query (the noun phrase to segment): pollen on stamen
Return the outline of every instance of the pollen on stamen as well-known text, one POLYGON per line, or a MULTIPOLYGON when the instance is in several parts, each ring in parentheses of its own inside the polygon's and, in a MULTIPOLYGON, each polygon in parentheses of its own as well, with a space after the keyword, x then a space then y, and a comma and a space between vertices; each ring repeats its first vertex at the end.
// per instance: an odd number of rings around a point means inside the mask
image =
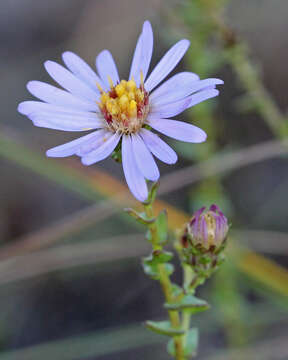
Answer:
POLYGON ((149 96, 147 91, 145 90, 143 80, 143 73, 141 72, 140 76, 141 82, 138 88, 134 78, 127 81, 122 79, 119 83, 114 84, 111 78, 107 77, 110 87, 109 91, 104 91, 99 83, 97 86, 101 94, 100 99, 97 103, 105 120, 109 129, 114 132, 118 131, 126 134, 135 133, 141 129, 147 116, 149 108, 149 96))

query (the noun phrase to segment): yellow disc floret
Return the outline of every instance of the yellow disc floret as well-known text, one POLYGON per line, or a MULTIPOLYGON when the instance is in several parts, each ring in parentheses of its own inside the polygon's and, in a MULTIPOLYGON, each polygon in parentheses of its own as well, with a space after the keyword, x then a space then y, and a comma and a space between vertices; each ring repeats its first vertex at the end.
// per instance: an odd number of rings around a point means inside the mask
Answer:
POLYGON ((99 85, 98 87, 101 93, 99 107, 107 123, 108 128, 112 131, 119 131, 126 134, 138 132, 143 125, 148 113, 149 107, 149 98, 148 94, 144 88, 142 77, 140 86, 138 88, 134 79, 127 81, 123 80, 115 86, 110 78, 108 78, 110 86, 110 90, 105 93, 99 85))

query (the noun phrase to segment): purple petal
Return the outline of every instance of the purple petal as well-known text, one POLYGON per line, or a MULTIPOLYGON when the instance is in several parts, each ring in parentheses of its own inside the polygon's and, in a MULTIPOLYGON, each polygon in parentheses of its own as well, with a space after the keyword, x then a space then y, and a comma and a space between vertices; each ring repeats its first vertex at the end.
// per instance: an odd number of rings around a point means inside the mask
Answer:
POLYGON ((148 123, 151 127, 167 136, 171 137, 178 140, 187 142, 196 143, 200 143, 205 141, 207 136, 205 132, 201 129, 191 124, 175 120, 169 119, 150 119, 148 123))
POLYGON ((147 119, 158 117, 156 118, 169 118, 177 115, 187 109, 190 105, 191 101, 190 97, 185 98, 169 104, 159 105, 157 105, 151 104, 151 108, 148 116, 147 119))
POLYGON ((152 72, 149 76, 145 83, 145 89, 149 92, 159 84, 175 67, 182 58, 187 50, 190 44, 189 40, 183 39, 178 42, 167 52, 156 66, 152 72))
POLYGON ((49 157, 65 157, 73 155, 77 153, 81 147, 85 144, 92 144, 97 143, 99 139, 103 138, 105 133, 108 132, 105 130, 100 130, 91 133, 69 142, 55 147, 50 149, 45 153, 49 157))
POLYGON ((119 141, 121 137, 121 135, 117 133, 116 133, 112 136, 106 141, 98 148, 83 156, 81 160, 84 165, 90 165, 100 161, 106 158, 113 152, 119 141))
POLYGON ((181 73, 174 76, 154 91, 150 96, 150 100, 153 105, 159 105, 168 104, 182 99, 188 96, 197 91, 205 89, 208 87, 214 86, 219 84, 223 84, 223 81, 219 79, 207 79, 203 80, 195 81, 195 77, 193 73, 181 73))
POLYGON ((91 141, 83 143, 77 150, 75 153, 77 156, 82 157, 89 154, 89 153, 98 148, 114 135, 111 131, 107 131, 107 129, 100 129, 102 130, 98 130, 94 137, 91 141))
POLYGON ((90 87, 98 92, 99 92, 96 83, 99 83, 102 87, 102 83, 100 79, 92 68, 82 59, 76 54, 72 52, 68 51, 67 51, 62 54, 62 58, 65 64, 70 71, 77 77, 81 80, 90 85, 90 87))
POLYGON ((68 92, 46 83, 38 81, 31 81, 27 83, 27 88, 30 93, 41 100, 51 104, 70 107, 74 109, 90 111, 99 111, 98 105, 94 102, 84 100, 77 97, 69 93, 68 92))
POLYGON ((215 97, 219 95, 219 91, 216 89, 211 89, 209 90, 203 90, 189 97, 189 98, 191 101, 187 108, 189 108, 198 104, 208 99, 215 97))
POLYGON ((90 117, 91 115, 92 114, 98 118, 98 113, 85 111, 77 109, 70 108, 72 107, 64 106, 54 105, 38 101, 25 101, 21 103, 20 103, 18 107, 18 110, 21 114, 29 116, 30 114, 38 112, 45 112, 71 114, 71 113, 90 117))
POLYGON ((182 72, 176 74, 166 81, 155 90, 151 93, 149 97, 150 101, 157 103, 161 99, 164 97, 169 96, 171 92, 175 93, 174 97, 176 97, 175 101, 180 99, 191 94, 190 87, 199 81, 200 81, 199 76, 191 72, 182 72))
POLYGON ((142 173, 145 178, 149 180, 154 181, 158 180, 158 179, 160 175, 159 170, 157 166, 153 157, 150 152, 147 148, 141 137, 137 134, 132 134, 131 136, 132 144, 132 148, 134 155, 138 168, 142 173))
POLYGON ((123 135, 122 140, 122 160, 124 173, 128 187, 136 199, 143 202, 147 199, 148 195, 148 191, 146 182, 144 177, 138 168, 136 162, 133 152, 132 143, 130 135, 123 135))
POLYGON ((133 58, 130 72, 129 79, 134 78, 136 83, 138 87, 140 83, 140 74, 142 70, 144 80, 146 78, 151 60, 152 56, 153 48, 153 33, 151 25, 149 21, 145 21, 143 27, 142 32, 138 39, 133 58))
POLYGON ((94 129, 103 128, 105 125, 102 119, 98 118, 98 116, 94 113, 89 113, 82 115, 82 114, 70 112, 64 113, 56 111, 38 111, 30 114, 29 113, 29 117, 33 122, 35 126, 43 127, 53 129, 67 131, 84 131, 94 129))
POLYGON ((203 240, 204 246, 207 246, 208 244, 208 232, 206 220, 204 216, 203 215, 200 219, 200 230, 201 236, 203 240))
POLYGON ((152 153, 156 157, 163 162, 168 164, 172 164, 176 163, 177 159, 177 155, 175 151, 158 136, 150 131, 143 128, 142 130, 141 128, 140 134, 145 143, 145 144, 152 153))
POLYGON ((220 219, 218 216, 215 216, 215 239, 216 245, 219 245, 220 243, 221 238, 220 237, 220 233, 221 229, 220 231, 221 226, 220 219))
POLYGON ((212 204, 209 209, 210 210, 214 212, 219 214, 224 217, 224 215, 222 211, 220 209, 218 205, 214 204, 212 204))
POLYGON ((193 236, 197 238, 197 240, 200 236, 200 221, 202 212, 205 210, 205 207, 203 207, 201 208, 195 212, 194 217, 195 221, 193 225, 192 226, 193 232, 193 236))
POLYGON ((217 213, 218 209, 219 211, 220 209, 216 204, 212 204, 209 209, 210 210, 216 213, 217 213))
POLYGON ((101 78, 105 88, 107 91, 110 87, 109 80, 109 76, 112 80, 114 85, 115 85, 120 81, 119 78, 118 71, 115 63, 111 54, 108 50, 102 50, 104 51, 100 52, 96 59, 96 65, 98 73, 101 78))
POLYGON ((83 99, 90 101, 97 101, 99 98, 99 93, 92 89, 81 80, 79 79, 64 67, 61 65, 53 61, 46 61, 44 64, 46 70, 51 77, 60 85, 65 89, 77 96, 83 99))

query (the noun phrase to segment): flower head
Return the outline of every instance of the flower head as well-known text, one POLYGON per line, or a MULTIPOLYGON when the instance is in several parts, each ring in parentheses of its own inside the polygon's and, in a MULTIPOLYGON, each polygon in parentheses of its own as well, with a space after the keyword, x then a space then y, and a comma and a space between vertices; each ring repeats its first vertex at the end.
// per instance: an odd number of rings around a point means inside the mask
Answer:
POLYGON ((182 58, 189 47, 189 41, 184 39, 175 44, 163 57, 147 78, 153 47, 153 35, 150 23, 146 20, 136 46, 128 80, 120 80, 117 69, 110 51, 104 50, 96 58, 97 73, 77 55, 71 52, 65 52, 62 57, 67 68, 52 61, 46 61, 44 65, 48 73, 64 90, 39 81, 30 81, 27 85, 28 91, 42 101, 26 101, 19 104, 18 111, 31 119, 36 126, 66 131, 94 131, 75 140, 48 150, 47 157, 65 157, 78 154, 84 165, 91 165, 104 159, 113 153, 118 144, 120 145, 124 172, 127 183, 134 196, 141 201, 146 201, 148 194, 146 180, 156 181, 160 175, 154 157, 168 164, 173 164, 178 160, 174 150, 150 129, 179 140, 194 143, 200 143, 206 140, 206 133, 196 126, 175 120, 170 119, 187 109, 207 99, 217 96, 219 92, 215 87, 223 82, 218 79, 210 79, 200 80, 196 74, 189 72, 178 73, 162 84, 158 86, 175 67, 182 58))
POLYGON ((184 247, 191 246, 201 251, 203 250, 204 252, 209 251, 216 252, 222 247, 226 240, 227 235, 229 228, 228 224, 227 219, 216 204, 212 204, 207 212, 204 207, 195 212, 190 221, 187 223, 182 240, 184 247))

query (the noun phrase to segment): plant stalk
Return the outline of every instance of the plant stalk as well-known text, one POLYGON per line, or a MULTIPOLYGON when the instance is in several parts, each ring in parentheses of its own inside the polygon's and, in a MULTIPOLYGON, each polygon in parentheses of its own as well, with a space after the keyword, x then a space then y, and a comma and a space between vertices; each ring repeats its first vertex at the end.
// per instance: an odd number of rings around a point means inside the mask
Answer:
MULTIPOLYGON (((164 296, 167 303, 173 303, 174 298, 173 294, 171 281, 166 269, 165 265, 159 263, 158 267, 159 273, 160 278, 159 279, 164 296)), ((162 249, 162 245, 158 241, 159 237, 157 228, 155 222, 148 225, 151 235, 151 242, 153 251, 162 249)), ((184 349, 182 341, 182 336, 174 336, 175 356, 175 360, 185 360, 184 353, 184 349)), ((172 327, 176 328, 180 328, 181 324, 179 312, 174 310, 169 310, 168 312, 170 320, 172 327)), ((152 204, 144 204, 145 213, 148 218, 153 218, 154 214, 152 204)))

